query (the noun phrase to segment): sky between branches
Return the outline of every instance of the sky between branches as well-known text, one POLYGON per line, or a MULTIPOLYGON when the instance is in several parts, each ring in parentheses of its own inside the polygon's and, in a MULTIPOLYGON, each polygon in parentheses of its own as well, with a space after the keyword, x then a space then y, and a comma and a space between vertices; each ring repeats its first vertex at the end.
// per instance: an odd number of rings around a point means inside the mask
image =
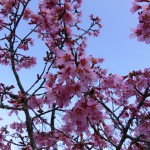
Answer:
MULTIPOLYGON (((131 3, 134 1, 130 0, 115 0, 111 1, 97 0, 86 0, 84 3, 83 8, 83 12, 84 16, 89 16, 88 15, 89 13, 93 13, 101 18, 103 27, 101 30, 101 35, 97 38, 91 38, 88 43, 89 43, 88 49, 90 53, 97 57, 103 57, 105 60, 104 64, 103 62, 103 67, 107 68, 108 72, 115 73, 120 75, 124 75, 131 71, 136 70, 142 69, 150 67, 150 63, 149 59, 150 53, 150 46, 143 43, 139 42, 138 43, 136 39, 130 39, 129 36, 131 33, 130 29, 135 28, 138 22, 138 14, 131 14, 130 9, 132 7, 131 3)), ((82 23, 85 23, 86 25, 87 19, 83 18, 86 20, 82 23)))
MULTIPOLYGON (((135 28, 138 23, 138 14, 131 14, 130 10, 132 1, 133 0, 115 0, 111 1, 101 0, 85 0, 82 7, 83 13, 82 22, 83 26, 88 27, 89 23, 89 15, 93 13, 95 16, 99 16, 101 18, 103 27, 101 30, 100 36, 96 38, 91 37, 88 40, 87 54, 91 54, 97 57, 103 57, 105 60, 102 67, 107 69, 109 73, 112 73, 122 75, 127 75, 130 71, 142 69, 149 67, 150 46, 145 44, 146 43, 139 42, 135 39, 130 39, 129 36, 131 33, 130 29, 135 28)), ((35 68, 28 71, 24 69, 21 71, 21 75, 22 79, 27 79, 22 81, 25 86, 31 80, 36 76, 36 72, 38 73, 41 65, 39 62, 39 66, 36 66, 35 68)), ((14 78, 10 74, 10 69, 7 67, 1 67, 1 72, 0 76, 1 82, 8 83, 12 80, 13 82, 14 78), (10 80, 6 80, 6 78, 9 79, 10 80)), ((41 56, 43 53, 43 43, 39 40, 31 50, 31 55, 38 54, 38 60, 43 61, 41 56)), ((37 8, 37 0, 32 0, 30 5, 35 11, 37 8)), ((20 30, 21 34, 25 33, 27 30, 20 30)))

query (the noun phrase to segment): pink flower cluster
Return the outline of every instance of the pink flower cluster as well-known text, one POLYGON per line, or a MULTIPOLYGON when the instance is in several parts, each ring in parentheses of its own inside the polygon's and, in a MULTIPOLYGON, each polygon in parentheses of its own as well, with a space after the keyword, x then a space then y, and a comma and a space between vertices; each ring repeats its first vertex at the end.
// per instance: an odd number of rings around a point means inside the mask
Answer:
POLYGON ((133 37, 137 37, 138 41, 145 42, 146 44, 150 44, 150 4, 149 0, 135 0, 135 2, 133 2, 133 5, 131 9, 131 12, 134 13, 137 11, 140 13, 138 13, 139 15, 139 24, 138 24, 136 29, 132 29, 133 33, 129 36, 132 38, 133 37), (144 2, 148 4, 144 5, 140 5, 136 3, 141 3, 139 2, 144 2))
POLYGON ((0 14, 6 17, 7 16, 11 13, 9 12, 13 12, 14 6, 17 6, 19 1, 11 0, 1 0, 0 3, 0 5, 2 8, 0 12, 0 14))
POLYGON ((0 46, 0 63, 3 65, 10 65, 10 60, 11 62, 10 58, 11 56, 10 52, 9 52, 5 50, 3 50, 0 46))
POLYGON ((23 56, 24 57, 20 57, 22 58, 20 59, 18 64, 17 65, 16 70, 18 71, 22 68, 26 68, 27 69, 32 67, 36 65, 36 58, 35 57, 23 56))
POLYGON ((56 104, 60 106, 60 107, 67 106, 71 103, 70 99, 71 99, 75 96, 79 97, 79 98, 83 96, 84 92, 85 93, 92 88, 94 84, 98 81, 97 69, 96 65, 94 68, 93 66, 103 61, 103 59, 96 59, 91 56, 87 57, 86 58, 85 52, 74 61, 74 57, 68 50, 65 54, 63 51, 59 50, 57 52, 57 59, 55 63, 55 67, 56 65, 59 69, 56 75, 50 74, 45 76, 46 80, 47 78, 46 87, 47 91, 48 89, 47 96, 51 103, 53 103, 56 99, 56 104))
MULTIPOLYGON (((149 109, 150 105, 149 99, 150 95, 150 68, 147 68, 143 71, 134 71, 125 76, 121 76, 114 74, 107 75, 107 71, 101 68, 103 58, 95 58, 91 55, 87 57, 86 50, 88 36, 98 36, 102 27, 100 18, 90 15, 91 24, 88 29, 83 29, 80 24, 82 0, 41 0, 39 4, 39 10, 37 14, 27 7, 31 0, 0 0, 0 30, 7 30, 6 34, 0 40, 5 42, 4 47, 0 47, 0 63, 3 65, 8 65, 12 68, 19 90, 17 95, 13 85, 7 86, 1 82, 0 87, 0 108, 10 110, 9 116, 17 115, 18 120, 5 127, 0 127, 0 149, 11 150, 11 144, 15 144, 22 149, 30 150, 35 149, 59 149, 59 145, 63 146, 63 150, 109 149, 107 148, 128 150, 133 149, 146 149, 150 139, 149 117, 150 117, 149 109), (27 91, 23 86, 19 77, 18 71, 23 68, 27 69, 33 67, 36 63, 36 58, 22 54, 27 52, 33 44, 33 40, 29 35, 36 32, 39 39, 40 37, 48 49, 43 60, 45 64, 42 71, 37 77, 27 91), (17 34, 17 29, 21 21, 27 22, 30 27, 33 27, 29 33, 23 38, 17 34), (22 119, 19 114, 21 111, 26 116, 22 119)), ((138 41, 145 41, 148 45, 150 42, 150 9, 149 0, 135 0, 131 12, 139 12, 139 24, 132 35, 138 37, 138 41), (147 3, 147 5, 142 4, 147 3)))

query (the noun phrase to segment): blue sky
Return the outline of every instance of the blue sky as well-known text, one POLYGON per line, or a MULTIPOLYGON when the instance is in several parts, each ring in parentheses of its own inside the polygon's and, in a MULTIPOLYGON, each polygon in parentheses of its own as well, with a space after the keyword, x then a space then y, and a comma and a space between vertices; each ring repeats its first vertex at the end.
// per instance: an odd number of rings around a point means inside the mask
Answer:
POLYGON ((130 39, 129 36, 131 33, 130 29, 135 27, 138 23, 138 14, 131 14, 130 9, 132 7, 131 2, 132 4, 132 0, 115 0, 111 1, 101 0, 86 0, 85 2, 84 0, 83 11, 83 23, 84 23, 88 22, 87 17, 85 17, 92 13, 95 15, 97 15, 101 18, 103 27, 101 30, 101 35, 97 38, 92 38, 87 41, 89 45, 87 49, 90 54, 92 54, 97 57, 103 57, 105 60, 104 64, 103 62, 103 67, 108 69, 108 72, 116 73, 117 74, 124 75, 128 73, 129 71, 143 69, 150 66, 149 55, 150 57, 150 45, 146 45, 145 43, 137 42, 137 40, 135 39, 130 39))

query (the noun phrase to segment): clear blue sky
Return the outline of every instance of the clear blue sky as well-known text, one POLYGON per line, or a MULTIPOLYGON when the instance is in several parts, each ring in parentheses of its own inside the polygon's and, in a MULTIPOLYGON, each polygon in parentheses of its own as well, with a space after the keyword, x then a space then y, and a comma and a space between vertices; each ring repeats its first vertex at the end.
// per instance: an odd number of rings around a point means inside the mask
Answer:
POLYGON ((110 72, 122 75, 126 75, 129 71, 142 69, 146 67, 150 67, 150 45, 146 45, 145 43, 137 42, 137 40, 135 39, 130 39, 129 36, 131 32, 130 29, 135 27, 138 23, 138 14, 131 14, 129 9, 133 6, 131 4, 133 0, 115 0, 111 1, 103 0, 88 0, 84 1, 83 9, 84 19, 83 23, 87 24, 86 23, 88 18, 84 16, 87 16, 92 13, 99 16, 102 20, 102 22, 103 28, 102 28, 100 36, 97 38, 92 38, 88 40, 89 47, 87 48, 89 53, 94 55, 97 57, 103 57, 105 60, 104 64, 103 62, 103 67, 107 68, 109 73, 110 72))

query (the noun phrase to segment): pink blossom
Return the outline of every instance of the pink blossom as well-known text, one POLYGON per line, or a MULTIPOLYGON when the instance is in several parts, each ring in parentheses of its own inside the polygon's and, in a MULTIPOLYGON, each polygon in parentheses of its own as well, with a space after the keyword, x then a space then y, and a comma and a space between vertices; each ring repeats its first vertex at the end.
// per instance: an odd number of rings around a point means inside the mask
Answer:
POLYGON ((133 13, 134 13, 142 7, 136 4, 138 3, 133 2, 132 5, 133 5, 131 9, 129 10, 133 13))
POLYGON ((28 8, 27 8, 24 13, 23 17, 26 21, 27 20, 31 17, 31 13, 32 14, 34 13, 28 8))
POLYGON ((25 51, 29 50, 28 49, 28 48, 27 44, 20 44, 19 48, 24 50, 25 51))
MULTIPOLYGON (((110 149, 146 149, 150 139, 150 134, 149 119, 150 115, 149 111, 150 103, 150 67, 143 70, 133 71, 126 75, 122 76, 115 74, 107 74, 106 70, 102 68, 101 64, 104 58, 96 58, 86 52, 89 36, 98 36, 102 27, 100 18, 90 15, 91 25, 87 28, 82 27, 81 22, 81 9, 82 0, 41 0, 37 12, 33 12, 30 8, 30 0, 0 0, 0 28, 4 33, 4 37, 1 37, 2 47, 0 47, 0 64, 7 65, 11 68, 15 79, 16 87, 8 84, 0 83, 0 105, 1 109, 7 110, 12 119, 16 116, 17 120, 5 126, 3 126, 4 117, 0 124, 4 127, 0 127, 0 150, 10 150, 12 144, 19 145, 19 148, 28 150, 35 149, 42 149, 46 150, 53 149, 59 149, 61 146, 66 150, 110 149), (16 72, 24 68, 29 69, 36 65, 36 58, 24 55, 29 52, 34 43, 34 31, 37 35, 37 38, 43 42, 45 46, 42 50, 42 56, 44 61, 43 70, 36 75, 31 86, 29 82, 25 87, 21 80, 29 81, 21 77, 21 72, 16 72), (17 31, 21 25, 22 20, 27 22, 28 29, 32 29, 26 35, 26 37, 20 37, 17 31)), ((133 28, 131 37, 137 37, 138 40, 150 44, 150 6, 148 0, 135 0, 131 9, 131 13, 138 12, 138 26, 134 30, 133 28)))

